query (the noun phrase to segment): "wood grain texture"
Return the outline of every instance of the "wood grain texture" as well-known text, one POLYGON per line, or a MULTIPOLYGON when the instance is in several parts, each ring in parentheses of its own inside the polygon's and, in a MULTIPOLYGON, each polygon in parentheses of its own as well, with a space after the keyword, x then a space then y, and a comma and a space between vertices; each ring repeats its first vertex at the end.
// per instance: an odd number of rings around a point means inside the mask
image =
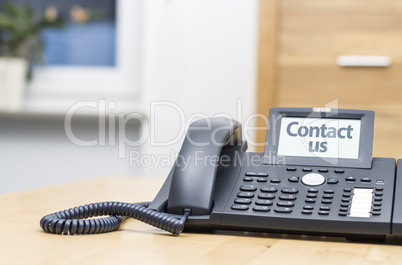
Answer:
POLYGON ((257 131, 256 135, 257 151, 263 152, 265 143, 267 123, 267 119, 269 108, 275 106, 276 100, 276 85, 277 63, 277 36, 278 4, 278 0, 259 0, 259 25, 258 56, 258 67, 257 90, 257 107, 256 112, 261 115, 257 120, 257 127, 262 128, 257 131))
POLYGON ((158 229, 134 220, 127 220, 118 231, 103 234, 66 236, 47 234, 40 229, 39 221, 42 216, 49 213, 91 202, 108 201, 121 201, 132 202, 152 200, 163 183, 162 178, 109 177, 52 187, 10 194, 0 195, 0 264, 120 264, 268 264, 314 265, 318 264, 365 264, 388 265, 399 264, 402 259, 402 247, 394 245, 369 244, 346 242, 341 238, 286 235, 263 233, 221 231, 213 234, 204 234, 184 233, 176 237, 158 229))

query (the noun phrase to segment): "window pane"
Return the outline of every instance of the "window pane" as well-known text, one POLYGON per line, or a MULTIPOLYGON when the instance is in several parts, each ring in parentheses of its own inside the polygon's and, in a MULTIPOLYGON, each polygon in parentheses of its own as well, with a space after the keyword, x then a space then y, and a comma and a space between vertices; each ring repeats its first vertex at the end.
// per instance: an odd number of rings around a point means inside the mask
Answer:
MULTIPOLYGON (((74 0, 70 1, 60 0, 49 1, 49 0, 19 0, 11 2, 31 6, 39 14, 45 13, 49 16, 59 16, 65 20, 65 26, 61 29, 50 28, 43 31, 41 37, 45 44, 43 55, 45 65, 74 66, 114 66, 116 61, 115 56, 116 52, 116 0, 74 0)), ((6 0, 0 0, 1 6, 6 0)))

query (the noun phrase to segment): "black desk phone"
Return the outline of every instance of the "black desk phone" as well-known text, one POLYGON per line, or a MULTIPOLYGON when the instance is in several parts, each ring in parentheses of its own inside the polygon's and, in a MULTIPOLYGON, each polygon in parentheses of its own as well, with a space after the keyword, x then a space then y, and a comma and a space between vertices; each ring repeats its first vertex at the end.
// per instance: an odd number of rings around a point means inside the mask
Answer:
POLYGON ((151 203, 131 203, 111 202, 95 203, 50 214, 42 218, 40 224, 44 231, 59 234, 88 234, 115 231, 126 217, 132 217, 178 235, 184 230, 192 231, 219 229, 344 236, 356 236, 366 238, 380 236, 402 236, 402 162, 398 161, 398 171, 394 158, 372 158, 374 112, 365 110, 292 108, 270 108, 266 145, 264 153, 246 152, 247 144, 242 138, 241 123, 224 118, 212 118, 195 121, 189 127, 179 155, 175 164, 158 194, 151 203), (87 219, 99 215, 111 215, 105 218, 87 219))

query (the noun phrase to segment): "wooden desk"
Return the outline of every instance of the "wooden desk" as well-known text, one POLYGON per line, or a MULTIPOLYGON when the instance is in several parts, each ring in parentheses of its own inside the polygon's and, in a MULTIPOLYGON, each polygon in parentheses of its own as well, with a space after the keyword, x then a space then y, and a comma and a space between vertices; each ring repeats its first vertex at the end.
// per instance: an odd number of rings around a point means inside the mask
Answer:
POLYGON ((39 225, 39 221, 43 215, 75 206, 98 201, 121 201, 132 202, 152 200, 163 183, 163 179, 155 178, 113 177, 86 181, 54 187, 3 195, 0 196, 0 264, 131 264, 274 264, 310 265, 319 264, 331 265, 364 264, 402 264, 402 247, 394 245, 354 243, 348 242, 341 238, 335 238, 283 235, 262 233, 222 232, 212 234, 196 234, 184 233, 177 237, 155 228, 132 219, 125 222, 118 231, 104 234, 67 236, 48 234, 42 231, 39 225))

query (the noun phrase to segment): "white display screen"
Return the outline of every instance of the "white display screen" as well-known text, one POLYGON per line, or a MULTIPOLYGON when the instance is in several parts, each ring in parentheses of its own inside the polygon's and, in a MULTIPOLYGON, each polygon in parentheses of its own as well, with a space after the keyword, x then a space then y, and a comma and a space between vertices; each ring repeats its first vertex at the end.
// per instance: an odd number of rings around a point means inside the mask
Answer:
POLYGON ((355 119, 328 119, 306 118, 284 117, 281 121, 278 148, 278 155, 286 156, 309 157, 331 158, 350 159, 359 159, 360 129, 361 131, 361 120, 355 119))

